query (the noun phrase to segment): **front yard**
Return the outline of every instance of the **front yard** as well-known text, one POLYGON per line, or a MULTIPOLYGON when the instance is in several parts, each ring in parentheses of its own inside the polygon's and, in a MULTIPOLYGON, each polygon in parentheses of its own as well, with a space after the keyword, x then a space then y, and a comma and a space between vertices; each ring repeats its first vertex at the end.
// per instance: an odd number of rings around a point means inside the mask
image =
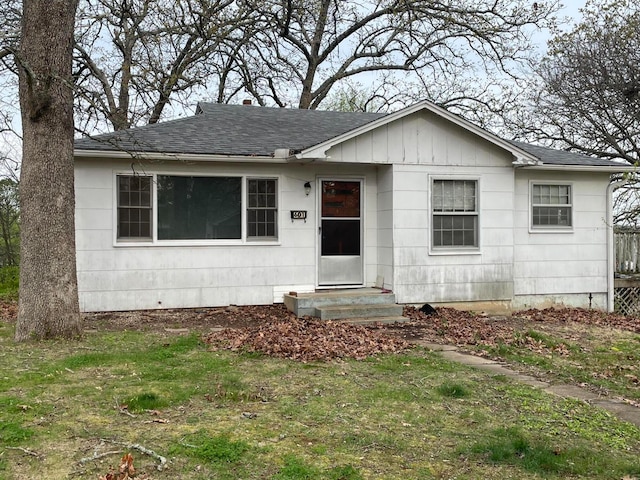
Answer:
MULTIPOLYGON (((56 341, 35 345, 13 344, 14 319, 12 307, 5 305, 0 327, 0 479, 57 478, 104 478, 130 452, 136 470, 131 477, 151 479, 379 479, 589 478, 640 479, 640 429, 581 402, 561 399, 506 379, 446 361, 423 347, 356 360, 348 358, 303 362, 265 355, 259 348, 229 350, 220 345, 213 352, 202 334, 233 324, 254 329, 246 337, 261 336, 261 327, 277 319, 279 310, 255 308, 226 310, 90 315, 87 336, 79 341, 56 341)), ((583 384, 633 402, 638 400, 639 331, 619 325, 554 318, 497 320, 442 310, 437 318, 418 318, 406 327, 372 329, 377 333, 457 343, 484 355, 503 356, 520 368, 551 378, 583 384)), ((272 345, 278 341, 272 336, 263 343, 272 345)))

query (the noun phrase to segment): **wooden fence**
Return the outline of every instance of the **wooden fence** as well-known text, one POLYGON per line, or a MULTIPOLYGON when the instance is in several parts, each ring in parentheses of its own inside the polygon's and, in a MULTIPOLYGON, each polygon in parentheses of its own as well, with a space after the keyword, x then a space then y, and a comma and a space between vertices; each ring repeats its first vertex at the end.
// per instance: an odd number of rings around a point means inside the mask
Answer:
POLYGON ((640 230, 628 229, 614 229, 615 256, 615 271, 614 294, 614 306, 617 313, 636 316, 640 314, 640 230))
POLYGON ((616 259, 615 270, 616 273, 631 274, 640 273, 640 230, 615 230, 614 236, 615 250, 615 261, 616 259))

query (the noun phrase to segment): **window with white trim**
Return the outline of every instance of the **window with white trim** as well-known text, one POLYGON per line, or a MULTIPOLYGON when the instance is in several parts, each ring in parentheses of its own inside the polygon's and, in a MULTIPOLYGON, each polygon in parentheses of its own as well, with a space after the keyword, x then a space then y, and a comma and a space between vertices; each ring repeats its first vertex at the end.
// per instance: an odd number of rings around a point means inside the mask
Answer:
POLYGON ((464 180, 434 179, 432 183, 432 193, 431 197, 432 211, 432 245, 434 249, 467 248, 475 248, 479 247, 478 236, 478 182, 474 180, 464 180))
POLYGON ((125 240, 148 240, 152 238, 152 177, 148 176, 128 175, 118 175, 116 178, 118 191, 117 198, 117 238, 125 240))
POLYGON ((157 175, 157 205, 158 227, 157 236, 158 240, 197 240, 220 239, 241 239, 242 177, 208 177, 157 175))
POLYGON ((118 241, 151 240, 155 237, 158 241, 185 240, 242 240, 243 236, 251 240, 274 240, 278 238, 277 227, 277 179, 267 178, 246 178, 239 176, 195 176, 158 174, 153 176, 117 175, 117 197, 118 201, 117 236, 118 241), (156 199, 157 212, 153 212, 153 194, 156 199), (243 210, 247 212, 243 229, 243 210))
POLYGON ((273 179, 258 179, 252 178, 247 180, 247 239, 254 239, 277 238, 277 180, 273 179))
POLYGON ((572 225, 572 190, 571 185, 565 184, 537 184, 533 183, 531 187, 531 209, 532 228, 545 229, 570 229, 572 225))

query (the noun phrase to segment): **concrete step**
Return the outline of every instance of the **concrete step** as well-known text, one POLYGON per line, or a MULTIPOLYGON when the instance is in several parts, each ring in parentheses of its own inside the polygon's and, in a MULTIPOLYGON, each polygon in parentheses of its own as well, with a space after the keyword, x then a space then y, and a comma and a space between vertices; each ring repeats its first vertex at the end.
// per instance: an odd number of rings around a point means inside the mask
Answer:
POLYGON ((332 305, 316 307, 315 316, 323 320, 345 319, 354 318, 368 318, 396 316, 402 316, 403 307, 392 303, 386 304, 363 304, 341 305, 332 305))
POLYGON ((357 325, 371 325, 379 323, 388 324, 401 323, 411 321, 409 318, 401 316, 387 316, 383 317, 366 317, 350 318, 338 320, 331 320, 336 322, 352 324, 357 325))
POLYGON ((394 304, 396 301, 395 295, 389 291, 372 288, 363 288, 361 289, 331 290, 309 293, 301 293, 294 295, 284 294, 284 302, 288 309, 293 312, 299 317, 307 315, 312 316, 316 316, 316 308, 328 306, 357 305, 394 304))

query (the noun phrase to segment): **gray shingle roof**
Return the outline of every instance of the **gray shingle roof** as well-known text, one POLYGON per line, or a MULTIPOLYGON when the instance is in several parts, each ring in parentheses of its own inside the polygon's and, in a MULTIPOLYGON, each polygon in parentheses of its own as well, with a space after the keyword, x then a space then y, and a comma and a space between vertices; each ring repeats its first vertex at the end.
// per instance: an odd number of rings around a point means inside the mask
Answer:
POLYGON ((199 103, 198 114, 191 117, 174 120, 123 131, 76 140, 75 149, 112 151, 116 150, 196 154, 245 155, 271 156, 276 149, 288 149, 296 151, 315 145, 370 122, 385 115, 368 113, 272 108, 209 103, 199 103))
MULTIPOLYGON (((210 103, 198 103, 197 115, 117 132, 79 139, 74 142, 77 150, 155 152, 160 153, 247 156, 272 156, 276 149, 288 149, 296 152, 326 141, 385 116, 385 114, 292 109, 210 103)), ((535 156, 545 164, 577 166, 621 166, 616 162, 590 157, 574 153, 510 140, 511 144, 535 156)))
POLYGON ((559 150, 541 146, 510 140, 509 143, 535 156, 545 164, 553 165, 596 166, 629 166, 619 162, 587 156, 580 154, 563 150, 559 150))

